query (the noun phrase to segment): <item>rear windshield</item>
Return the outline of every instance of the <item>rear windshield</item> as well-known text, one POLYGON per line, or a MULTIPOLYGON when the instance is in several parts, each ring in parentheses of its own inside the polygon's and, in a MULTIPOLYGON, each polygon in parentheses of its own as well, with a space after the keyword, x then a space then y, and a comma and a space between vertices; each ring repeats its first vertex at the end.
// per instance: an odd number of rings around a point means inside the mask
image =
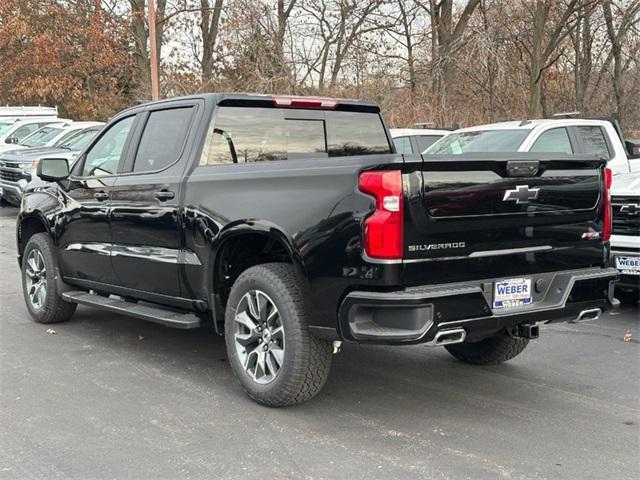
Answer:
POLYGON ((31 147, 35 147, 44 146, 62 132, 62 128, 50 127, 43 127, 41 128, 25 138, 21 143, 24 146, 31 147))
POLYGON ((218 108, 212 122, 200 164, 208 165, 308 158, 314 158, 391 153, 391 149, 379 114, 358 112, 226 106, 218 108))
POLYGON ((445 137, 434 144, 423 153, 427 154, 460 154, 474 152, 516 152, 529 133, 529 130, 521 129, 516 130, 493 130, 462 132, 454 133, 445 137))

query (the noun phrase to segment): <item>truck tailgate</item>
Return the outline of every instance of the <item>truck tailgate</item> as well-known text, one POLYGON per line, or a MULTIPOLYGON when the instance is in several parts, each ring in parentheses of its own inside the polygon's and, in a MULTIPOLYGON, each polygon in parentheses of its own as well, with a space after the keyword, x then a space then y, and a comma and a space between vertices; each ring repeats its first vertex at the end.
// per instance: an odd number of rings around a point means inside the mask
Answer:
POLYGON ((402 170, 406 202, 404 232, 404 259, 407 275, 421 285, 437 272, 438 282, 497 276, 503 270, 512 274, 579 268, 603 264, 605 247, 596 234, 603 229, 602 206, 604 161, 593 157, 525 153, 503 156, 494 154, 445 156, 407 156, 402 170), (501 268, 506 261, 509 268, 501 268))

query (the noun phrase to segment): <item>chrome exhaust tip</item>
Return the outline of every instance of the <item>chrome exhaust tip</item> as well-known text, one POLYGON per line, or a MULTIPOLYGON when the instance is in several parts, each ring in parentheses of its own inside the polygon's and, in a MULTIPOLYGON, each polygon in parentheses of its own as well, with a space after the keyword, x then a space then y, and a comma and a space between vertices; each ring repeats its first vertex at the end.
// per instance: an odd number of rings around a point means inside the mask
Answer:
POLYGON ((462 328, 455 328, 453 329, 441 330, 436 333, 433 340, 429 342, 429 345, 434 346, 440 346, 453 344, 460 343, 464 342, 466 335, 466 331, 462 328))
POLYGON ((570 322, 572 323, 576 323, 597 320, 601 315, 603 311, 599 308, 594 308, 592 309, 588 309, 581 311, 575 319, 570 322))

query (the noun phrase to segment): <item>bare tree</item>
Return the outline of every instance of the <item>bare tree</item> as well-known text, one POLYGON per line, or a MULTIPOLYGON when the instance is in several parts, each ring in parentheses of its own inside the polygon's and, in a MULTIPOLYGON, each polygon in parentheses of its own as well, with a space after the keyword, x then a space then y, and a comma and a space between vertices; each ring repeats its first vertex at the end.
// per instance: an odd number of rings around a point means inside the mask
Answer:
MULTIPOLYGON (((632 27, 640 22, 640 0, 634 0, 625 7, 621 5, 616 6, 619 18, 619 22, 617 30, 614 21, 613 9, 611 0, 602 0, 602 6, 605 19, 608 38, 611 45, 611 53, 614 65, 613 70, 613 89, 618 113, 623 121, 626 117, 627 106, 625 100, 624 80, 625 66, 625 60, 623 57, 623 46, 625 38, 632 27)), ((633 53, 637 56, 637 51, 633 53)))
POLYGON ((202 41, 202 50, 200 62, 201 70, 201 75, 203 84, 211 83, 213 68, 215 47, 218 36, 223 0, 213 0, 213 5, 211 0, 200 0, 200 25, 202 41))

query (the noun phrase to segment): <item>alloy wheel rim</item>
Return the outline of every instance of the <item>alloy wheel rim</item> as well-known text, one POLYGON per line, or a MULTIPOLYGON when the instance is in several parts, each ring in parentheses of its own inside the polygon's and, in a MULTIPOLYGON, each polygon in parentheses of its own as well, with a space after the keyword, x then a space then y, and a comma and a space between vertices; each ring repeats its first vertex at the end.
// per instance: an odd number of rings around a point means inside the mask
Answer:
POLYGON ((234 341, 237 355, 245 372, 258 384, 268 384, 275 380, 283 364, 285 348, 285 335, 278 309, 270 297, 260 290, 251 290, 244 295, 239 302, 235 314, 235 322, 234 341))
POLYGON ((32 249, 27 258, 25 271, 26 275, 26 290, 31 304, 33 308, 38 309, 42 308, 46 300, 47 283, 45 262, 41 252, 37 249, 32 249))

